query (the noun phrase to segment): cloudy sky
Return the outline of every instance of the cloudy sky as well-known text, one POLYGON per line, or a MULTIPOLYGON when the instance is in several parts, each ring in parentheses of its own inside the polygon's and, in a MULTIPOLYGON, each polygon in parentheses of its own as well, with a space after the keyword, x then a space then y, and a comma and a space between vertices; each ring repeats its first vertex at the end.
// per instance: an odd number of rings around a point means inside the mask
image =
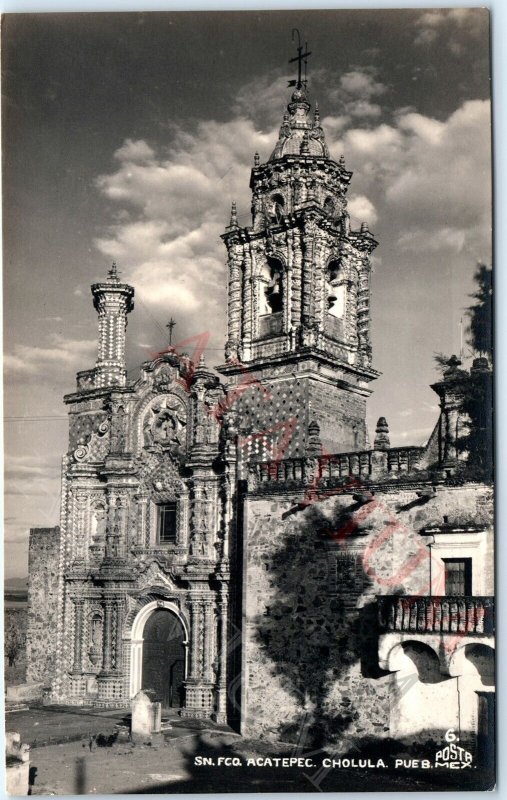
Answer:
POLYGON ((460 325, 476 261, 491 259, 489 56, 487 11, 476 9, 390 11, 340 11, 10 15, 3 24, 4 113, 4 295, 6 503, 7 575, 25 575, 28 528, 58 523, 60 458, 66 447, 66 423, 62 395, 74 388, 74 372, 94 365, 97 323, 88 286, 105 274, 113 258, 136 290, 136 307, 128 326, 128 365, 134 376, 136 366, 166 344, 164 326, 171 315, 178 321, 173 341, 210 331, 208 362, 221 362, 225 335, 225 253, 219 237, 227 223, 231 200, 237 201, 241 223, 249 223, 249 174, 255 150, 267 159, 273 147, 287 100, 292 27, 299 27, 312 52, 309 62, 310 100, 318 102, 332 157, 345 155, 347 168, 354 171, 348 202, 354 226, 367 219, 380 244, 375 255, 372 294, 374 365, 384 374, 375 384, 369 412, 370 432, 379 414, 388 417, 393 444, 421 444, 427 439, 437 417, 436 397, 428 385, 436 379, 433 353, 460 351, 460 325))

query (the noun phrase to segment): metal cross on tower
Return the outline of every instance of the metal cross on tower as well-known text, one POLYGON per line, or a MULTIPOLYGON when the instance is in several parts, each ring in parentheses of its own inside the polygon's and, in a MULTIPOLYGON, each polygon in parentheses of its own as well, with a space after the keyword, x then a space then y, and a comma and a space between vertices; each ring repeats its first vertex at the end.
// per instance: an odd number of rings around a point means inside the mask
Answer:
POLYGON ((305 43, 305 52, 303 52, 303 47, 301 44, 301 39, 299 31, 297 28, 292 28, 292 41, 294 41, 294 35, 296 32, 298 39, 298 54, 295 58, 290 59, 288 63, 298 62, 298 77, 297 82, 293 80, 289 81, 289 86, 295 86, 300 89, 304 82, 306 88, 306 67, 307 63, 306 59, 312 54, 307 49, 307 43, 305 43), (303 82, 301 76, 302 70, 302 66, 303 60, 305 65, 305 78, 303 82))
POLYGON ((172 337, 173 329, 177 323, 173 320, 172 316, 170 320, 166 326, 166 327, 169 331, 169 346, 173 345, 172 344, 172 337))
POLYGON ((111 267, 108 271, 108 276, 110 280, 118 280, 119 276, 119 271, 117 267, 117 265, 115 261, 114 260, 111 267))

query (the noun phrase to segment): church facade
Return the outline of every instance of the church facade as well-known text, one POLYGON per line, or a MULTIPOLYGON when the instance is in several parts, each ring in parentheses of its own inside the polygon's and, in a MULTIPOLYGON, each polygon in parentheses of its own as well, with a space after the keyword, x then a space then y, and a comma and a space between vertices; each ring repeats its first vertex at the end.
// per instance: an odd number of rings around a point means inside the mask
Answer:
MULTIPOLYGON (((444 729, 457 728, 474 743, 493 721, 493 557, 492 488, 488 482, 467 480, 456 442, 462 421, 458 393, 460 363, 451 359, 436 389, 442 410, 426 447, 391 448, 387 420, 380 418, 371 444, 366 427, 366 403, 375 377, 370 338, 370 257, 377 244, 365 223, 353 230, 347 211, 347 191, 352 177, 343 157, 336 163, 329 155, 317 107, 312 114, 304 82, 298 82, 287 108, 274 151, 264 164, 256 153, 251 176, 252 222, 240 227, 234 204, 224 237, 228 266, 228 332, 224 362, 216 371, 169 348, 141 366, 137 380, 127 381, 125 361, 126 321, 134 306, 134 288, 121 282, 114 265, 105 280, 91 287, 98 318, 98 356, 95 368, 78 373, 76 390, 64 398, 69 410, 69 445, 62 464, 61 524, 56 530, 32 529, 30 544, 29 680, 46 683, 46 702, 124 708, 141 688, 154 690, 165 708, 179 708, 182 716, 228 721, 244 734, 294 741, 305 728, 308 741, 342 746, 344 741, 389 738, 426 739, 444 729)), ((477 358, 473 370, 489 376, 489 363, 477 358)))

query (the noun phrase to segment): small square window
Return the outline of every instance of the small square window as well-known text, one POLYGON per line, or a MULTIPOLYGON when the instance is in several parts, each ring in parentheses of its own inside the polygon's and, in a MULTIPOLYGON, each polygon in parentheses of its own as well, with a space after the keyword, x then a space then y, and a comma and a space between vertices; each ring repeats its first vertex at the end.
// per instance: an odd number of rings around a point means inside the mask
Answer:
POLYGON ((158 506, 158 542, 161 544, 172 544, 176 543, 177 524, 176 513, 176 502, 171 503, 166 503, 158 506))
POLYGON ((445 570, 445 594, 448 596, 470 596, 472 593, 471 589, 472 577, 472 558, 467 558, 461 559, 455 558, 443 559, 445 570))

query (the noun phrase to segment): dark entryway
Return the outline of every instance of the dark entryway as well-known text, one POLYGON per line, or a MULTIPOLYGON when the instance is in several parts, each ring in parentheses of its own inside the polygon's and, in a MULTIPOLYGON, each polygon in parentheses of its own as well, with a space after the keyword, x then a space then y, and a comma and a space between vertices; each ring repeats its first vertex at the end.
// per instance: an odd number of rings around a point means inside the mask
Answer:
POLYGON ((495 692, 478 692, 478 751, 477 753, 479 765, 492 769, 494 766, 495 742, 495 735, 496 731, 495 720, 496 711, 495 706, 495 692))
POLYGON ((143 660, 142 665, 142 688, 154 691, 163 708, 181 707, 183 699, 183 684, 185 677, 185 650, 183 642, 185 637, 183 627, 179 619, 169 610, 160 608, 155 610, 148 619, 144 628, 143 660))

